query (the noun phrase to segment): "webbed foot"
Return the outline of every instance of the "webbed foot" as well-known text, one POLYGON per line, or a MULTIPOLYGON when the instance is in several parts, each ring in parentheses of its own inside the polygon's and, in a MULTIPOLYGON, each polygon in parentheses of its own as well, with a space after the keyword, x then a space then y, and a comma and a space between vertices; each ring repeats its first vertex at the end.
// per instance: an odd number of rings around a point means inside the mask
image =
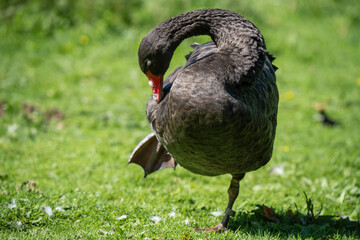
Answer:
POLYGON ((145 178, 149 174, 158 170, 171 167, 175 168, 177 164, 175 160, 170 155, 157 139, 154 133, 151 133, 143 139, 136 147, 133 151, 129 159, 128 163, 135 163, 139 165, 143 168, 145 173, 145 178))

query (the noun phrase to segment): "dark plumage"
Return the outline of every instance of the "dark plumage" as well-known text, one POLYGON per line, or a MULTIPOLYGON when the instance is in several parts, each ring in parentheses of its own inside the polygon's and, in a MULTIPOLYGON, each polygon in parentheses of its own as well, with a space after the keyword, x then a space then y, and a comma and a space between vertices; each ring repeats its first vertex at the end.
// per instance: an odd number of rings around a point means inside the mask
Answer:
POLYGON ((148 120, 155 134, 149 135, 134 151, 129 161, 143 165, 146 174, 165 167, 175 166, 169 162, 176 162, 193 173, 210 176, 229 174, 233 176, 229 190, 229 204, 222 223, 217 227, 203 230, 221 230, 228 225, 229 216, 234 213, 231 209, 239 190, 239 182, 247 172, 256 170, 267 163, 271 159, 275 135, 278 100, 278 94, 272 56, 267 53, 263 37, 258 29, 248 20, 234 12, 216 9, 204 9, 185 13, 166 20, 147 34, 142 41, 139 48, 139 63, 142 70, 153 84, 154 99, 150 97, 146 109, 148 120), (170 74, 162 86, 162 78, 168 67, 174 51, 183 39, 196 35, 210 35, 213 41, 202 45, 194 45, 194 51, 186 56, 188 60, 184 67, 180 67, 170 74), (156 86, 161 86, 160 95, 157 94, 156 86), (151 157, 144 156, 151 151, 151 157))

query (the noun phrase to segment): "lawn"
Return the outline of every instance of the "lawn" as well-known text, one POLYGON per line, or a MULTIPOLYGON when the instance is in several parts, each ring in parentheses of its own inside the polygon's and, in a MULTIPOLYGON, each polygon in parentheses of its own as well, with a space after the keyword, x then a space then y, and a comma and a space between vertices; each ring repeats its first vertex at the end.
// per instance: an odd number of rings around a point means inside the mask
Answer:
MULTIPOLYGON (((358 239, 360 235, 360 46, 360 2, 353 0, 343 3, 339 1, 283 1, 224 1, 202 0, 196 2, 176 0, 171 3, 163 0, 143 1, 94 1, 89 5, 87 1, 57 1, 53 7, 41 0, 29 2, 23 1, 0 3, 0 239, 262 239, 358 239), (194 232, 194 227, 212 227, 220 222, 227 203, 227 189, 231 179, 229 175, 210 177, 195 175, 179 166, 175 170, 165 169, 143 178, 143 170, 137 165, 127 163, 130 154, 139 141, 150 132, 145 113, 145 104, 151 93, 146 76, 141 72, 137 62, 137 49, 142 38, 153 27, 171 16, 198 8, 224 8, 238 12, 253 21, 264 35, 268 50, 276 56, 277 79, 280 95, 277 135, 272 160, 263 168, 247 174, 241 182, 240 194, 234 206, 236 214, 230 221, 229 230, 222 234, 194 232), (331 126, 322 121, 319 109, 324 110, 336 124, 331 126), (265 214, 263 205, 272 209, 273 213, 265 214)), ((208 41, 209 37, 197 37, 184 41, 176 51, 168 73, 184 63, 191 43, 208 41)))

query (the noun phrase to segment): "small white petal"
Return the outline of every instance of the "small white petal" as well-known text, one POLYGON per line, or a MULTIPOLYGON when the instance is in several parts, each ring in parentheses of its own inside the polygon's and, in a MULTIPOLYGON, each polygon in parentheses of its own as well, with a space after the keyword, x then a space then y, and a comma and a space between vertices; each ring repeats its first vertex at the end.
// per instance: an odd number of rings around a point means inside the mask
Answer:
POLYGON ((220 211, 215 211, 217 212, 212 212, 211 214, 216 217, 219 216, 220 216, 224 213, 220 211))
POLYGON ((17 129, 18 129, 18 125, 16 124, 11 124, 13 125, 8 125, 7 130, 10 135, 14 136, 17 129))
POLYGON ((254 191, 259 191, 263 189, 264 188, 260 183, 259 185, 255 185, 252 189, 254 191))
POLYGON ((8 208, 11 209, 16 208, 17 207, 15 199, 12 199, 12 201, 9 205, 8 203, 8 208))
POLYGON ((127 215, 123 215, 119 217, 118 216, 117 220, 122 220, 127 218, 127 215))
POLYGON ((271 175, 272 174, 279 175, 284 175, 285 171, 284 173, 284 166, 275 166, 274 168, 270 170, 271 175))
POLYGON ((157 216, 153 216, 151 219, 151 221, 155 222, 153 223, 158 223, 161 219, 161 218, 157 216))
POLYGON ((61 207, 59 206, 55 208, 56 211, 65 212, 65 210, 61 207))
POLYGON ((189 219, 187 219, 189 218, 185 219, 185 221, 184 221, 186 225, 189 225, 189 219))
POLYGON ((176 213, 173 211, 169 213, 170 218, 171 217, 175 217, 176 213))
POLYGON ((50 218, 53 214, 51 207, 47 206, 43 206, 45 207, 42 207, 42 209, 50 218))

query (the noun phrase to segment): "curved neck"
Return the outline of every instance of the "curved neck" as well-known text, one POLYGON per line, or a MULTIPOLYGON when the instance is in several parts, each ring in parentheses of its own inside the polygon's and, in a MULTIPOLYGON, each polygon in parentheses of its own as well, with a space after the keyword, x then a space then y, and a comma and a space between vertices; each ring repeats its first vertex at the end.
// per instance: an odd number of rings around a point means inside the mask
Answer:
POLYGON ((264 41, 263 36, 253 23, 236 13, 230 11, 217 9, 202 9, 181 14, 165 21, 161 24, 153 29, 159 38, 166 39, 167 42, 170 43, 168 51, 174 52, 177 46, 185 39, 193 36, 202 35, 209 35, 218 47, 218 54, 223 54, 231 58, 234 63, 234 71, 240 72, 243 76, 241 81, 252 82, 255 74, 256 76, 260 67, 262 69, 265 58, 265 51, 266 47, 264 41))
POLYGON ((260 32, 255 26, 254 24, 245 18, 238 14, 230 11, 217 9, 202 9, 180 14, 165 21, 153 29, 158 35, 161 38, 167 39, 167 41, 171 43, 172 48, 176 48, 184 39, 194 36, 201 35, 209 35, 216 44, 219 49, 228 47, 237 48, 249 47, 252 48, 261 48, 262 52, 266 48, 263 37, 260 32), (252 44, 252 46, 244 46, 244 43, 252 44))

